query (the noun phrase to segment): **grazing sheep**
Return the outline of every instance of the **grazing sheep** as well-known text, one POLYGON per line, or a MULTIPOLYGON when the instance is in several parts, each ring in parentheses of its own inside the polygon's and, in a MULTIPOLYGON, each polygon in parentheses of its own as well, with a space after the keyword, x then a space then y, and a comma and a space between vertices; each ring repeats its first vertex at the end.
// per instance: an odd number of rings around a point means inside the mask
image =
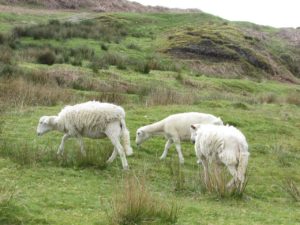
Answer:
POLYGON ((231 181, 227 184, 227 187, 232 187, 234 183, 238 187, 242 188, 245 181, 245 175, 247 167, 249 154, 248 149, 248 145, 245 137, 239 130, 232 126, 217 126, 209 124, 204 125, 202 124, 195 124, 191 126, 191 139, 195 144, 195 150, 198 160, 197 162, 202 164, 204 168, 205 182, 209 181, 208 180, 208 162, 216 161, 217 170, 218 170, 220 174, 220 164, 224 164, 228 169, 230 173, 233 177, 231 181))
POLYGON ((165 159, 167 155, 168 151, 170 147, 173 143, 175 144, 179 159, 179 161, 182 165, 184 162, 184 158, 181 149, 180 141, 186 141, 190 140, 191 133, 190 132, 190 126, 195 123, 207 123, 219 125, 224 125, 221 119, 209 114, 200 113, 194 112, 188 112, 186 113, 182 113, 171 115, 164 119, 158 122, 145 126, 139 128, 136 133, 136 144, 139 145, 151 137, 155 135, 164 135, 167 140, 163 153, 159 159, 165 159))
POLYGON ((95 138, 93 139, 108 137, 114 146, 114 150, 107 162, 111 164, 119 152, 124 170, 128 168, 128 164, 126 158, 123 148, 120 142, 121 137, 126 154, 129 155, 133 154, 130 144, 129 132, 126 127, 125 118, 125 112, 123 108, 114 104, 102 103, 95 101, 91 101, 84 103, 71 106, 65 106, 57 116, 44 116, 40 118, 36 133, 40 136, 52 130, 56 130, 64 133, 60 146, 59 146, 57 154, 63 154, 64 150, 64 142, 71 137, 76 137, 79 141, 82 155, 86 155, 83 144, 83 137, 95 138))

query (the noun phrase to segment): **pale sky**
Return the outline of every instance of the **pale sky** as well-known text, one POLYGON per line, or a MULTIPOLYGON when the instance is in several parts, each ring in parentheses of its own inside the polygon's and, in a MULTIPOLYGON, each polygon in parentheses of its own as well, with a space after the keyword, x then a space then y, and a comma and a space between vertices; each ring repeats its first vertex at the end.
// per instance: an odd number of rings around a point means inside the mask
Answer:
POLYGON ((234 21, 247 21, 262 25, 267 25, 275 27, 300 27, 300 0, 129 0, 132 1, 138 2, 144 5, 150 5, 154 6, 158 5, 173 8, 197 8, 205 12, 222 17, 222 18, 234 21))

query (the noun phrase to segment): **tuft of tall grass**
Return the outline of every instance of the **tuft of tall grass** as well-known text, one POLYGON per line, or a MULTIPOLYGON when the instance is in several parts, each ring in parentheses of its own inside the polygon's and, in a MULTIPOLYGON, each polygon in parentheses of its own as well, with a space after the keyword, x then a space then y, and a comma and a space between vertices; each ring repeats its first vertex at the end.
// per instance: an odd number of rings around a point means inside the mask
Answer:
POLYGON ((144 179, 140 177, 140 179, 133 175, 130 174, 125 177, 124 183, 124 187, 120 188, 121 191, 120 196, 115 197, 112 202, 112 213, 109 217, 111 224, 116 225, 146 224, 156 222, 159 224, 175 224, 177 221, 179 212, 179 208, 177 204, 173 202, 170 205, 161 200, 159 200, 148 190, 144 179))
POLYGON ((285 167, 290 167, 291 165, 291 161, 293 160, 293 156, 291 156, 291 154, 283 145, 279 144, 274 144, 271 148, 271 149, 275 156, 280 166, 285 167))
POLYGON ((297 186, 294 180, 290 178, 286 178, 288 179, 285 179, 284 183, 284 187, 288 194, 292 197, 294 201, 299 202, 300 202, 300 190, 297 186))
POLYGON ((231 177, 224 167, 222 170, 216 168, 218 168, 216 164, 214 163, 210 163, 208 173, 208 177, 209 178, 205 179, 204 173, 200 173, 200 187, 201 185, 203 191, 215 195, 219 198, 223 198, 234 197, 239 198, 243 197, 244 192, 248 182, 248 176, 246 172, 245 181, 243 185, 237 184, 239 185, 233 185, 233 187, 227 187, 228 181, 233 178, 231 177))

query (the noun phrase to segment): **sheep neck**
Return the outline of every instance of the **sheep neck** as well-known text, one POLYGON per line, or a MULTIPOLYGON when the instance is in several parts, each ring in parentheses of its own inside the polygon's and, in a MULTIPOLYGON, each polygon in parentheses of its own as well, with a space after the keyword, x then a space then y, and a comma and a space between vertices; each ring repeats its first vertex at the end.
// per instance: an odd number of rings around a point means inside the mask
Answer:
POLYGON ((53 129, 61 132, 65 133, 65 127, 60 123, 59 122, 58 117, 53 117, 53 124, 52 122, 53 129))
POLYGON ((150 125, 146 126, 146 130, 149 134, 154 135, 162 134, 164 131, 164 125, 162 121, 160 121, 155 123, 154 123, 150 125))

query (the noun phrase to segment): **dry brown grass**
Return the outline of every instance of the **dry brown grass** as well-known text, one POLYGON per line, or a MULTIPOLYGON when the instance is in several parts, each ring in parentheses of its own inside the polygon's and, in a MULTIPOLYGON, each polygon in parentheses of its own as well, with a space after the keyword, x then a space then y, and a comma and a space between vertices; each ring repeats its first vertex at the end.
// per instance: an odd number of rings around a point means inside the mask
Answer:
POLYGON ((43 105, 50 106, 54 105, 60 102, 60 101, 65 102, 69 102, 72 98, 71 93, 65 90, 58 87, 45 84, 35 84, 31 82, 27 81, 22 78, 18 78, 14 79, 1 79, 0 98, 0 105, 7 107, 12 107, 16 108, 21 109, 25 106, 43 105))
POLYGON ((182 93, 178 91, 167 88, 157 88, 152 90, 147 98, 146 104, 151 106, 154 105, 163 105, 182 104, 195 104, 199 99, 197 95, 195 93, 189 92, 182 93))
POLYGON ((138 179, 135 175, 128 174, 125 178, 124 182, 124 186, 121 190, 122 190, 121 196, 118 196, 113 200, 112 205, 113 213, 109 216, 110 218, 111 224, 121 225, 140 224, 148 224, 152 222, 161 222, 158 224, 175 224, 177 220, 179 211, 179 207, 174 202, 169 205, 162 201, 157 199, 147 188, 144 178, 138 179))
POLYGON ((259 101, 262 103, 275 103, 279 101, 278 96, 277 98, 276 94, 272 93, 266 93, 264 94, 259 97, 259 101))
POLYGON ((290 93, 289 93, 286 98, 285 101, 290 104, 298 105, 299 107, 300 103, 300 93, 294 92, 290 93))

